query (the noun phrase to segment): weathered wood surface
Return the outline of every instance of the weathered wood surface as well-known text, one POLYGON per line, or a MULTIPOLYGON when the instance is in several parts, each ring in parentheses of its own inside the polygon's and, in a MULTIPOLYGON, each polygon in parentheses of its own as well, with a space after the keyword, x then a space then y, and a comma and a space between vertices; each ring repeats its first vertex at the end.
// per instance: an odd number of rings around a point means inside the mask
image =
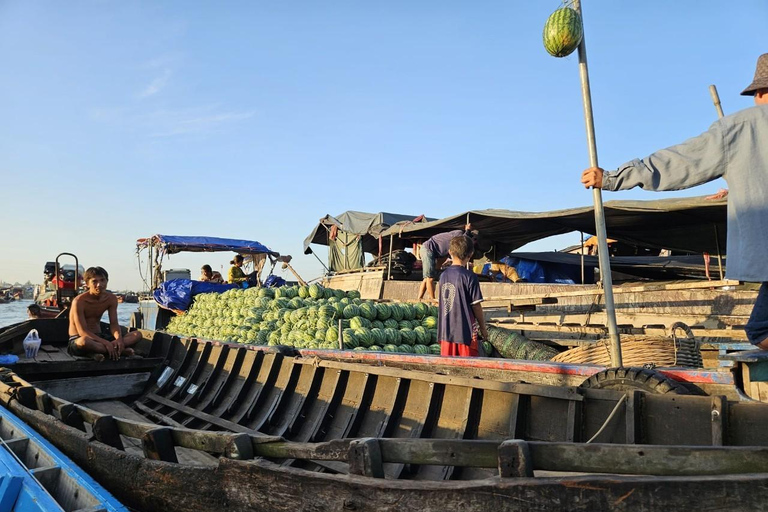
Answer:
POLYGON ((280 466, 266 461, 240 461, 221 459, 217 467, 187 466, 150 460, 130 455, 100 443, 89 442, 87 435, 75 429, 64 427, 52 417, 28 410, 23 411, 26 421, 34 421, 35 427, 127 505, 141 511, 165 510, 170 512, 194 510, 203 511, 290 511, 301 510, 324 511, 349 510, 372 511, 426 511, 459 510, 561 511, 573 503, 588 510, 655 511, 660 509, 709 511, 732 510, 768 510, 768 487, 766 474, 730 475, 660 478, 631 476, 626 477, 597 475, 561 478, 511 478, 461 482, 397 481, 359 476, 329 475, 280 466))
POLYGON ((35 386, 59 398, 73 402, 77 402, 89 400, 107 400, 141 394, 150 376, 149 372, 134 373, 111 375, 104 375, 89 377, 66 379, 58 379, 38 382, 35 386))

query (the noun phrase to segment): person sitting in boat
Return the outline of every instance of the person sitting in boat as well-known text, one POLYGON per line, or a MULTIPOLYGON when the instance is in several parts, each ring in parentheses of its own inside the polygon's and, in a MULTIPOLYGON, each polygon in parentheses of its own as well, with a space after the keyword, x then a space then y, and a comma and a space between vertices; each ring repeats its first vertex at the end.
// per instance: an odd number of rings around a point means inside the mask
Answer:
POLYGON ((230 261, 231 266, 228 273, 228 283, 233 284, 241 283, 247 281, 247 277, 242 268, 244 261, 243 255, 237 254, 234 259, 230 261))
POLYGON ((217 284, 225 283, 222 276, 218 271, 213 271, 210 265, 206 264, 201 267, 201 275, 199 280, 205 282, 209 282, 217 284))
POLYGON ((466 267, 474 252, 473 240, 467 236, 459 235, 450 241, 449 248, 452 264, 442 274, 439 281, 440 294, 438 324, 438 338, 443 356, 484 356, 474 328, 476 321, 484 341, 489 339, 481 303, 483 299, 477 276, 466 267))
POLYGON ((69 317, 69 337, 68 352, 74 356, 92 356, 94 360, 101 361, 107 357, 117 361, 121 355, 130 356, 135 352, 131 347, 141 339, 141 334, 137 331, 132 331, 123 336, 117 318, 117 297, 107 290, 108 274, 106 270, 101 267, 91 267, 86 270, 84 277, 87 291, 79 295, 73 300, 69 317), (100 321, 105 311, 109 315, 109 327, 102 329, 100 321))
POLYGON ((473 242, 478 232, 471 233, 471 224, 465 224, 465 230, 455 230, 444 233, 440 233, 431 237, 421 246, 420 253, 422 263, 423 275, 423 279, 419 289, 418 300, 422 299, 426 293, 431 301, 435 302, 435 280, 438 276, 439 270, 446 261, 449 254, 449 245, 452 239, 461 235, 473 235, 473 242))

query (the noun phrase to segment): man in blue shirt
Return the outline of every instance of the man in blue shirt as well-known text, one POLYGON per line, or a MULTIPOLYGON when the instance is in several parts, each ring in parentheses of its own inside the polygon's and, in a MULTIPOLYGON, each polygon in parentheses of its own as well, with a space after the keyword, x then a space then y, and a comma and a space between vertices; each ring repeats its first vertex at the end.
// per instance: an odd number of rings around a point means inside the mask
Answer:
POLYGON ((469 234, 471 228, 471 224, 465 224, 465 231, 459 230, 455 230, 435 235, 422 244, 420 252, 423 272, 423 279, 419 289, 418 300, 422 300, 426 292, 428 292, 429 299, 434 302, 436 300, 435 295, 435 280, 438 276, 439 270, 449 253, 449 246, 452 239, 458 236, 469 234))
POLYGON ((583 171, 581 181, 585 187, 599 187, 606 190, 625 190, 638 186, 646 190, 663 191, 678 190, 695 186, 723 177, 728 184, 727 278, 762 283, 751 315, 745 329, 750 342, 760 349, 768 350, 768 267, 765 263, 765 256, 768 252, 768 238, 766 231, 768 220, 768 53, 759 56, 754 81, 740 94, 754 97, 755 106, 725 117, 714 123, 707 132, 670 148, 660 150, 645 158, 631 161, 610 172, 594 167, 583 171))

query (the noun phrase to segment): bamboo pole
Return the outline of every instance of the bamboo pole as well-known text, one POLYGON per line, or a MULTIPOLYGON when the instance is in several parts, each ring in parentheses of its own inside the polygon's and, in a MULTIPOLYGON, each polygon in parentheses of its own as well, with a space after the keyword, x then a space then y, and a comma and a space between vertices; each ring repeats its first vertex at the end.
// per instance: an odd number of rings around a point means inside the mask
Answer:
MULTIPOLYGON (((716 86, 713 84, 709 86, 710 94, 712 98, 714 105, 718 115, 718 119, 722 119, 724 115, 719 96, 716 86)), ((720 278, 722 280, 724 276, 721 251, 719 243, 719 236, 716 224, 715 227, 715 239, 717 250, 717 255, 720 278)))
MULTIPOLYGON (((611 273, 604 212, 601 192, 600 188, 593 188, 593 196, 596 226, 596 232, 598 239, 598 253, 601 278, 604 288, 606 313, 611 349, 611 364, 615 367, 622 367, 622 360, 620 340, 616 320, 611 273)), ((587 134, 587 138, 590 162, 590 167, 598 167, 598 162, 588 69, 585 39, 584 34, 578 48, 579 67, 581 82, 582 96, 587 134)), ((581 16, 583 24, 583 16, 580 0, 575 0, 573 4, 575 9, 581 16)))

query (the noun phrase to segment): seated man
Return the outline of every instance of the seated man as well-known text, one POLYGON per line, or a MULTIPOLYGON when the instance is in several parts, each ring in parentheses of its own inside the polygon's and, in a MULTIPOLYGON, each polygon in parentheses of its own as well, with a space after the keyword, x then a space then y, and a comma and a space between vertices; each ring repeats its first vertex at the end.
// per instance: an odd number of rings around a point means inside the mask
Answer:
POLYGON ((74 356, 92 356, 94 360, 101 361, 106 357, 117 361, 121 355, 131 356, 135 352, 130 347, 140 340, 142 336, 137 330, 122 336, 117 317, 117 299, 115 295, 107 291, 108 273, 101 267, 92 267, 85 270, 85 280, 87 291, 79 295, 73 300, 69 317, 69 337, 68 352, 74 356), (102 330, 100 326, 100 320, 106 310, 108 313, 110 328, 102 330))
POLYGON ((199 280, 205 282, 209 282, 217 284, 225 283, 222 276, 218 271, 213 271, 210 265, 206 264, 201 267, 201 275, 199 280))

